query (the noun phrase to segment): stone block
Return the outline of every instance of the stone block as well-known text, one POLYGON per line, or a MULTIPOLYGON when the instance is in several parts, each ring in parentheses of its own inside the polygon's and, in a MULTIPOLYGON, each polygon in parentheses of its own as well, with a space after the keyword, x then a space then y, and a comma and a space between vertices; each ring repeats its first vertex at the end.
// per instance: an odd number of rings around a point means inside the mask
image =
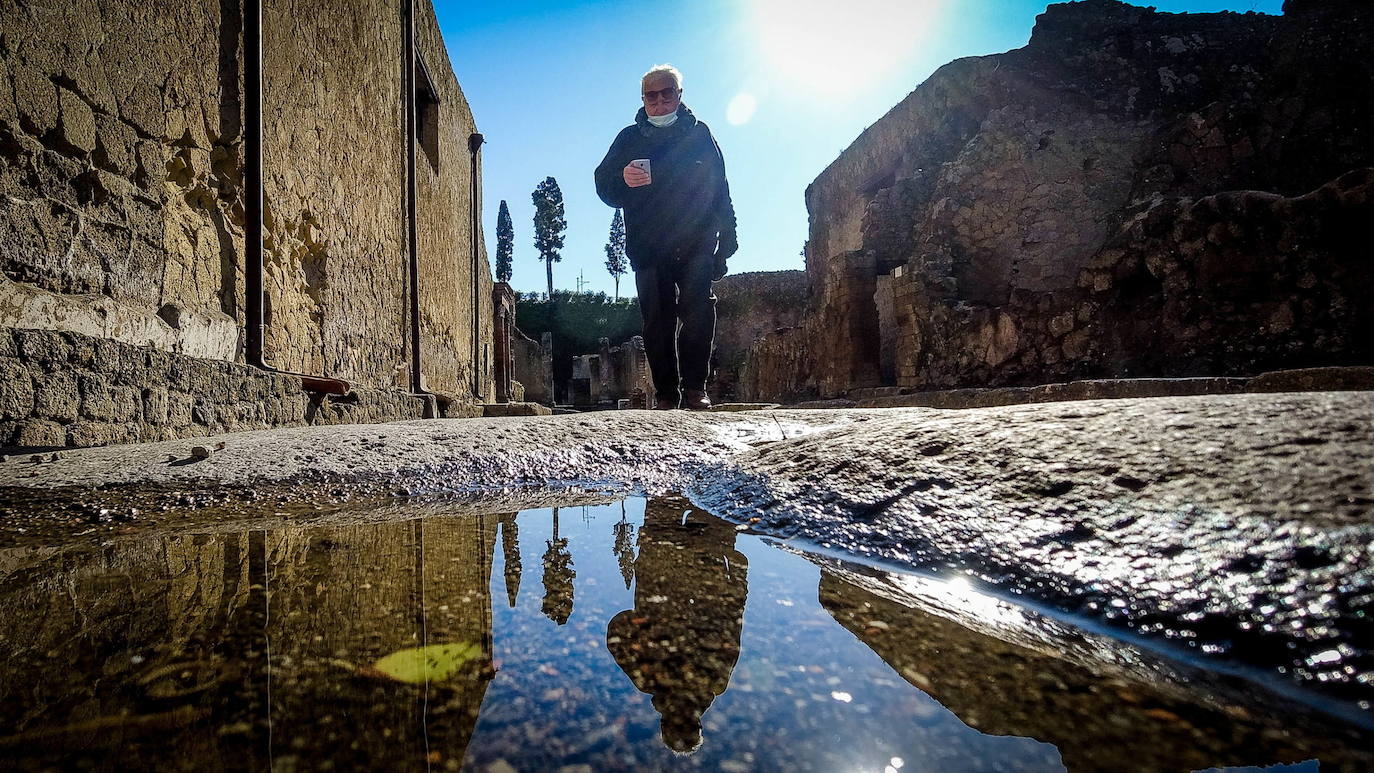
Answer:
POLYGON ((82 335, 71 335, 70 340, 72 351, 69 362, 77 368, 90 370, 94 369, 97 358, 96 351, 96 344, 98 340, 82 335))
POLYGON ((217 414, 216 407, 206 398, 200 397, 195 399, 191 411, 191 418, 193 423, 201 425, 209 426, 215 423, 217 419, 217 414))
POLYGON ((184 428, 192 424, 193 416, 194 398, 182 392, 168 392, 168 405, 167 424, 174 428, 184 428))
POLYGON ((103 376, 94 374, 82 374, 79 378, 79 390, 81 398, 81 415, 86 418, 102 421, 111 421, 114 414, 114 406, 110 393, 110 387, 108 382, 103 376))
POLYGON ((28 369, 14 360, 2 359, 0 363, 0 419, 26 419, 33 413, 35 402, 35 391, 28 369))
POLYGON ((109 445, 117 441, 115 435, 122 435, 122 431, 118 427, 107 422, 89 421, 79 421, 68 426, 66 436, 66 444, 73 447, 92 447, 109 445))
POLYGON ((122 352, 119 343, 110 339, 97 339, 95 343, 95 351, 92 366, 95 370, 105 373, 119 373, 123 368, 123 363, 121 357, 122 352))
POLYGON ((147 190, 154 190, 155 185, 159 187, 163 179, 163 170, 167 161, 167 152, 160 143, 152 140, 140 140, 135 147, 134 153, 135 167, 135 183, 147 190))
POLYGON ((203 392, 209 401, 217 405, 224 405, 233 402, 237 397, 237 385, 232 382, 233 376, 223 372, 213 373, 208 379, 209 387, 208 392, 203 392))
POLYGON ((169 414, 169 393, 165 388, 158 386, 144 389, 141 396, 142 400, 144 421, 149 424, 157 426, 167 425, 169 414))
POLYGON ((49 374, 41 372, 33 374, 34 389, 34 415, 41 417, 70 421, 78 418, 80 405, 80 395, 77 379, 73 373, 66 371, 60 371, 49 374))
POLYGON ((175 358, 170 353, 150 347, 140 347, 137 354, 141 359, 141 366, 147 379, 155 380, 160 383, 167 380, 171 362, 175 358))
POLYGON ((1089 331, 1085 329, 1078 329, 1066 336, 1063 342, 1062 349, 1065 358, 1069 360, 1079 360, 1086 356, 1092 343, 1089 331))
POLYGON ((72 351, 71 346, 62 334, 54 331, 38 330, 19 330, 15 332, 20 358, 26 362, 40 365, 50 370, 68 362, 72 351))
POLYGON ((19 429, 14 440, 15 445, 30 447, 61 447, 67 445, 67 433, 65 428, 56 422, 42 419, 30 419, 20 423, 19 429))
POLYGON ((43 72, 33 67, 21 65, 15 68, 13 88, 21 126, 26 132, 40 137, 46 135, 57 127, 59 118, 57 88, 43 72))
POLYGON ((87 154, 94 150, 96 145, 96 132, 94 115, 90 107, 76 93, 60 88, 58 97, 59 105, 59 123, 57 136, 62 148, 69 151, 87 154))
POLYGON ((1072 312, 1056 315, 1050 319, 1049 328, 1051 335, 1058 337, 1062 336, 1069 332, 1074 327, 1074 316, 1072 312))
POLYGON ((1354 390, 1374 390, 1374 367, 1364 366, 1349 366, 1287 370, 1264 373, 1249 380, 1247 390, 1257 392, 1343 391, 1354 390))
MULTIPOLYGON (((214 367, 213 363, 199 359, 187 358, 184 362, 185 366, 184 385, 178 385, 181 389, 196 397, 210 397, 214 392, 216 383, 220 381, 219 376, 214 367)), ((227 396, 227 390, 220 389, 221 393, 227 396)))
MULTIPOLYGON (((14 127, 14 131, 19 131, 17 124, 18 112, 14 99, 13 89, 0 89, 0 128, 8 126, 14 127)), ((13 78, 9 65, 4 59, 0 57, 0 82, 7 83, 13 83, 13 78)))
MULTIPOLYGON (((481 406, 482 416, 489 417, 522 416, 543 416, 552 415, 552 411, 549 407, 536 403, 526 402, 520 403, 486 404, 481 406)), ((458 417, 463 416, 465 406, 458 404, 451 404, 445 412, 445 417, 458 417)))
MULTIPOLYGON (((53 150, 46 150, 30 157, 32 165, 31 188, 46 198, 73 207, 78 207, 77 192, 70 182, 86 170, 84 162, 53 150)), ((47 208, 52 219, 67 218, 73 217, 72 213, 64 208, 54 212, 49 208, 39 207, 36 212, 41 213, 47 208)))
POLYGON ((283 398, 282 405, 283 412, 281 418, 281 423, 296 423, 305 421, 310 403, 309 397, 302 392, 287 395, 283 398))
POLYGON ((137 142, 137 136, 133 129, 111 115, 100 114, 95 116, 95 146, 91 159, 98 167, 115 174, 131 178, 136 169, 134 152, 137 142))
POLYGON ((129 386, 113 386, 110 391, 112 408, 111 413, 113 421, 122 423, 139 422, 143 421, 141 392, 137 387, 129 386))

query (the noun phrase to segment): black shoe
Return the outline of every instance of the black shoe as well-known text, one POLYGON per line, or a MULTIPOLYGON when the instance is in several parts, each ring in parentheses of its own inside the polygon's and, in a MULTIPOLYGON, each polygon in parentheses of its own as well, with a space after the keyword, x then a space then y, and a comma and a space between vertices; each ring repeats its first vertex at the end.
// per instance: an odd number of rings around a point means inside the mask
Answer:
POLYGON ((687 390, 683 406, 689 410, 702 411, 710 410, 711 406, 711 402, 706 392, 702 390, 687 390))
POLYGON ((658 397, 653 410, 673 410, 678 408, 678 404, 677 399, 665 397, 658 397))

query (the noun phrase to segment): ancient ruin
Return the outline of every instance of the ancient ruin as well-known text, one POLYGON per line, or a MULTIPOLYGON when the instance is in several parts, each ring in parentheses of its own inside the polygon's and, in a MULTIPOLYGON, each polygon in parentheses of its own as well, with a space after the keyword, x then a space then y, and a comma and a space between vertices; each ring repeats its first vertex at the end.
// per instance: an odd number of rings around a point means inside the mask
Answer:
POLYGON ((165 7, 121 0, 60 0, 0 9, 0 77, 14 88, 0 90, 0 348, 0 445, 82 446, 334 420, 387 420, 436 413, 471 415, 479 404, 511 397, 494 384, 492 288, 480 226, 480 136, 453 71, 429 2, 416 2, 408 15, 391 1, 229 2, 165 7))
POLYGON ((1049 770, 1374 770, 1374 317, 1367 231, 1374 220, 1374 9, 1367 0, 1286 0, 1284 13, 1169 14, 1110 0, 1049 4, 1024 49, 949 63, 861 135, 805 192, 811 219, 805 271, 741 273, 720 281, 713 411, 637 410, 655 401, 633 302, 562 290, 541 301, 490 279, 480 231, 482 139, 451 68, 432 6, 411 0, 19 1, 0 4, 0 154, 0 770, 552 770, 1049 770))
POLYGON ((1049 5, 1024 49, 950 62, 862 134, 806 191, 811 233, 805 252, 811 304, 803 325, 767 337, 750 351, 745 398, 792 400, 887 387, 910 391, 1062 382, 1080 378, 1250 375, 1271 369, 1370 363, 1374 317, 1361 299, 1374 290, 1363 237, 1374 210, 1374 70, 1367 53, 1374 20, 1355 3, 1287 2, 1283 16, 1232 13, 1170 14, 1108 0, 1049 5))
POLYGON ((765 336, 800 325, 807 300, 807 284, 804 271, 792 270, 731 274, 715 284, 717 322, 712 359, 713 379, 708 389, 718 402, 730 401, 752 392, 740 383, 757 377, 747 371, 746 365, 751 347, 765 336))

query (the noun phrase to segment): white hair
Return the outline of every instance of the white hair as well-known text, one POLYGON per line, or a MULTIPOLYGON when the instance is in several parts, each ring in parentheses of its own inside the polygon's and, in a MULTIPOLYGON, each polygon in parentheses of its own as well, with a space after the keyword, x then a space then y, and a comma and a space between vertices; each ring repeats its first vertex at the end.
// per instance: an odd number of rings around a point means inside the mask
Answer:
POLYGON ((670 64, 660 64, 652 67, 641 77, 641 84, 645 83, 653 77, 661 75, 667 75, 675 80, 676 88, 681 89, 683 85, 683 77, 681 73, 677 68, 670 64))

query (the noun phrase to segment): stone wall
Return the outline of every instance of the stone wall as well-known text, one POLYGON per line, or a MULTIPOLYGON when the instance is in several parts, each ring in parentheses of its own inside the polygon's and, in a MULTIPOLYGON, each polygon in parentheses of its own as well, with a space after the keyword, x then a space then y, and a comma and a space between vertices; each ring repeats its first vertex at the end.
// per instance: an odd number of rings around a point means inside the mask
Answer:
MULTIPOLYGON (((0 327, 65 331, 224 362, 242 362, 244 311, 243 20, 239 1, 52 0, 36 4, 0 3, 0 78, 14 87, 0 92, 0 327)), ((337 378, 372 389, 407 388, 409 353, 401 13, 390 0, 265 0, 263 5, 265 357, 276 368, 337 378)), ((475 211, 480 207, 479 158, 469 151, 476 124, 451 68, 431 5, 416 2, 416 46, 433 102, 421 123, 417 175, 423 384, 467 404, 491 399, 491 280, 475 211)))
POLYGON ((282 369, 354 380, 373 386, 407 384, 406 230, 403 205, 403 133, 400 72, 402 24, 397 6, 387 0, 268 0, 263 6, 264 224, 264 282, 268 300, 265 338, 266 360, 282 369))
POLYGON ((816 359, 813 347, 813 332, 808 326, 798 326, 775 331, 759 340, 750 348, 737 383, 736 399, 747 402, 766 401, 793 403, 815 399, 819 396, 813 376, 816 359))
POLYGON ((573 356, 572 360, 571 377, 568 382, 566 403, 578 408, 614 408, 619 406, 621 400, 628 400, 630 407, 644 407, 651 404, 656 397, 642 336, 635 336, 619 345, 612 346, 607 338, 599 339, 598 353, 573 356))
POLYGON ((713 284, 713 291, 717 297, 716 309, 717 315, 712 360, 713 377, 708 386, 709 393, 716 402, 738 399, 740 395, 738 383, 751 346, 760 338, 775 331, 799 324, 807 299, 807 287, 804 273, 799 270, 732 274, 713 284))
POLYGON ((0 81, 13 86, 0 92, 0 326, 62 329, 216 359, 232 360, 238 351, 241 310, 242 199, 238 10, 216 0, 134 2, 119 0, 54 0, 40 3, 0 5, 0 81))
POLYGON ((480 416, 480 407, 444 401, 428 412, 423 398, 393 390, 357 388, 345 397, 305 391, 300 379, 235 363, 179 355, 148 346, 139 346, 72 333, 40 330, 0 330, 0 447, 25 448, 81 447, 162 440, 286 426, 363 423, 422 418, 431 413, 449 417, 480 416))
POLYGON ((433 125, 421 120, 421 144, 417 151, 422 352, 422 364, 427 388, 484 403, 494 401, 492 280, 481 223, 481 154, 470 145, 470 138, 479 130, 451 65, 431 4, 417 2, 416 49, 438 94, 433 125))
POLYGON ((537 342, 522 333, 517 328, 512 337, 512 353, 514 378, 523 388, 524 400, 550 406, 554 404, 552 365, 552 333, 543 333, 542 342, 537 342))
POLYGON ((810 393, 825 397, 881 386, 921 389, 1038 384, 1078 378, 1247 374, 1282 368, 1370 363, 1374 348, 1359 331, 1374 329, 1374 311, 1352 300, 1371 290, 1366 254, 1371 210, 1368 167, 1374 166, 1374 65, 1363 53, 1374 38, 1374 10, 1351 3, 1339 14, 1319 13, 1315 4, 1291 3, 1283 17, 1254 14, 1166 14, 1109 0, 1049 5, 1024 49, 947 64, 859 137, 806 191, 812 225, 806 255, 811 301, 800 342, 763 342, 751 356, 758 399, 810 393), (804 369, 787 363, 804 348, 811 362, 804 369))

